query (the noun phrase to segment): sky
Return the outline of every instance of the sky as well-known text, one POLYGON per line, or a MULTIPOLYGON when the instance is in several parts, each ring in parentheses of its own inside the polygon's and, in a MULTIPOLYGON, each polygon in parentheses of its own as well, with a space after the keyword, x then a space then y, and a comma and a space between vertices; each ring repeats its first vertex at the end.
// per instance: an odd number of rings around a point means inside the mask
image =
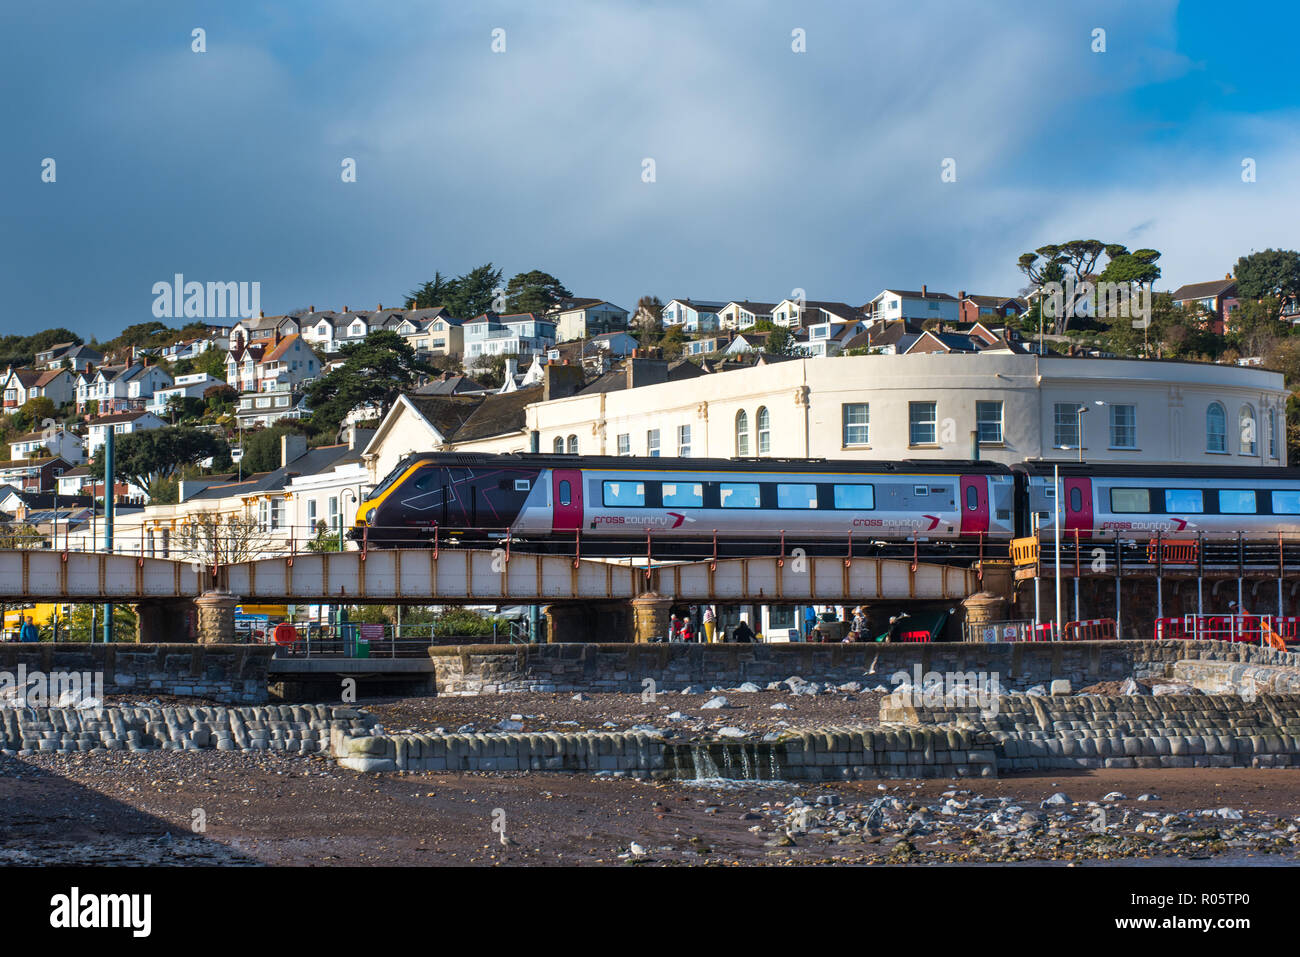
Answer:
POLYGON ((1026 284, 1017 256, 1046 243, 1088 238, 1162 251, 1160 289, 1222 277, 1250 250, 1300 245, 1300 90, 1280 38, 1300 32, 1300 4, 1183 2, 760 2, 385 2, 188 2, 175 0, 50 1, 0 6, 0 283, 5 295, 0 335, 60 325, 101 341, 153 316, 155 282, 259 282, 264 312, 393 306, 436 271, 455 276, 491 260, 507 275, 541 268, 578 294, 633 308, 640 295, 774 301, 793 295, 863 304, 885 287, 1013 295, 1026 284), (194 52, 194 29, 203 29, 206 52, 194 52), (1243 182, 1243 161, 1253 160, 1254 182, 1243 182), (346 160, 355 162, 355 182, 343 182, 346 160))

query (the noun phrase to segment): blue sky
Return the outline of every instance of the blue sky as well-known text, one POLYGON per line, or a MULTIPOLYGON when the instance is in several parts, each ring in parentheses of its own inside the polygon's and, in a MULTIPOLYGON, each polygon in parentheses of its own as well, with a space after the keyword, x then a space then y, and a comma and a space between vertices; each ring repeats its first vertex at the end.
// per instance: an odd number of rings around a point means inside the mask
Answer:
POLYGON ((632 307, 640 295, 777 300, 803 288, 809 298, 865 302, 886 286, 1012 294, 1023 285, 1016 256, 1046 242, 1088 237, 1162 250, 1165 287, 1219 277, 1250 249, 1300 245, 1294 226, 1300 203, 1300 96, 1282 39, 1298 35, 1300 4, 1066 3, 515 2, 461 4, 319 0, 299 3, 49 2, 0 8, 0 103, 6 134, 0 153, 0 279, 8 299, 0 333, 66 325, 89 339, 151 318, 152 285, 179 272, 194 281, 259 281, 265 312, 391 305, 436 270, 455 275, 490 259, 511 273, 540 267, 575 291, 632 307), (193 28, 206 30, 207 53, 190 52, 193 28), (357 183, 342 183, 340 163, 356 160, 357 183), (40 181, 44 158, 56 160, 57 182, 40 181), (1241 182, 1245 157, 1257 161, 1257 182, 1241 182), (506 52, 491 51, 493 29, 505 29, 506 52), (1092 52, 1094 28, 1106 30, 1106 52, 1092 52), (805 31, 806 53, 791 51, 793 29, 805 31), (941 182, 943 160, 955 160, 956 182, 941 182), (642 182, 644 159, 655 160, 655 182, 642 182))

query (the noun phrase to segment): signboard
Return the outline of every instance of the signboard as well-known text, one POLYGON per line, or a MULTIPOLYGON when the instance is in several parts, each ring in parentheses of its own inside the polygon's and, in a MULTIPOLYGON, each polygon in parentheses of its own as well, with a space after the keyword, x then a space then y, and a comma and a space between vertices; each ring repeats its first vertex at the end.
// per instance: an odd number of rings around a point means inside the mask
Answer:
POLYGON ((360 637, 365 640, 370 641, 378 641, 384 638, 385 625, 381 624, 366 623, 359 626, 360 637))

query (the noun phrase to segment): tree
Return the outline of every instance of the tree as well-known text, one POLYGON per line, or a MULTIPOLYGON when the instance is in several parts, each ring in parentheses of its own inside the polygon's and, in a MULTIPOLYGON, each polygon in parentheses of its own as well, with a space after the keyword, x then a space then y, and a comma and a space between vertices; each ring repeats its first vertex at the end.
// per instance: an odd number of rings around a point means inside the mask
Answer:
POLYGON ((377 417, 383 417, 402 392, 415 386, 420 376, 434 374, 437 370, 417 357, 413 348, 405 339, 392 330, 377 330, 360 342, 345 344, 341 349, 342 365, 311 383, 306 394, 308 404, 313 411, 313 424, 319 432, 335 431, 348 414, 363 406, 375 406, 377 417))
POLYGON ((520 273, 511 278, 506 288, 506 311, 510 313, 535 313, 539 315, 545 314, 558 306, 562 300, 572 297, 572 293, 557 279, 549 274, 538 270, 533 270, 526 273, 520 273))
POLYGON ((1105 244, 1094 238, 1042 246, 1035 251, 1022 254, 1018 260, 1018 267, 1030 280, 1034 287, 1039 288, 1050 282, 1065 284, 1072 279, 1074 285, 1066 287, 1060 315, 1054 317, 1052 332, 1059 335, 1065 334, 1087 290, 1081 287, 1082 283, 1097 278, 1096 267, 1102 256, 1106 254, 1113 262, 1115 271, 1106 279, 1116 282, 1148 282, 1159 276, 1160 270, 1154 264, 1161 254, 1155 250, 1143 249, 1131 253, 1121 244, 1105 244))
POLYGON ((215 512, 204 512, 191 517, 190 522, 177 533, 176 539, 188 559, 210 565, 235 563, 259 558, 270 551, 274 541, 272 535, 261 527, 257 519, 251 516, 238 514, 223 516, 215 512))
POLYGON ((210 348, 198 354, 192 361, 192 368, 195 373, 205 373, 215 378, 225 380, 227 374, 226 361, 226 354, 221 350, 214 348, 210 348))
POLYGON ((644 340, 650 337, 655 337, 662 333, 662 318, 663 302, 656 296, 646 295, 639 298, 631 323, 633 331, 644 340))
POLYGON ((502 278, 502 270, 494 268, 492 263, 486 263, 455 279, 445 279, 437 272, 434 279, 424 283, 408 294, 405 301, 408 308, 431 308, 442 305, 454 316, 467 319, 492 310, 502 278))
POLYGON ((340 536, 337 531, 331 530, 324 521, 320 520, 316 524, 314 530, 316 536, 306 543, 307 550, 313 552, 328 552, 340 550, 340 536))
POLYGON ((665 330, 663 335, 658 344, 665 358, 675 358, 681 355, 686 339, 685 331, 681 325, 674 325, 665 330))
POLYGON ((79 346, 84 341, 69 329, 58 327, 27 336, 19 335, 8 335, 0 337, 0 367, 12 366, 17 367, 29 366, 33 361, 36 353, 49 349, 53 345, 69 342, 79 346))
MULTIPOLYGON (((72 642, 98 642, 102 640, 103 619, 102 614, 102 605, 78 604, 72 606, 70 613, 60 626, 60 640, 72 642)), ((113 606, 113 624, 112 633, 115 641, 135 641, 137 627, 137 616, 132 606, 116 602, 113 606)))
POLYGON ((790 330, 784 327, 777 327, 768 333, 764 346, 764 351, 769 354, 783 356, 799 356, 804 354, 803 348, 799 346, 790 330))
POLYGON ((1300 252, 1271 248, 1239 258, 1234 271, 1239 297, 1243 299, 1261 299, 1267 297, 1276 297, 1283 300, 1300 295, 1300 252))
MULTIPOLYGON (((224 439, 210 432, 193 428, 171 427, 126 434, 115 439, 114 453, 115 475, 147 490, 158 479, 171 477, 181 468, 211 457, 215 458, 228 457, 229 451, 224 439)), ((97 479, 104 479, 104 456, 100 453, 90 465, 91 475, 97 479)))
POLYGON ((282 466, 281 446, 281 436, 288 434, 303 434, 309 432, 311 426, 296 421, 286 420, 271 427, 251 433, 245 433, 242 446, 243 451, 240 465, 244 475, 272 471, 282 466))
POLYGON ((1121 244, 1111 244, 1104 247, 1109 261, 1098 277, 1098 280, 1120 284, 1149 284, 1160 278, 1162 269, 1154 264, 1162 254, 1154 249, 1141 249, 1131 252, 1121 244))

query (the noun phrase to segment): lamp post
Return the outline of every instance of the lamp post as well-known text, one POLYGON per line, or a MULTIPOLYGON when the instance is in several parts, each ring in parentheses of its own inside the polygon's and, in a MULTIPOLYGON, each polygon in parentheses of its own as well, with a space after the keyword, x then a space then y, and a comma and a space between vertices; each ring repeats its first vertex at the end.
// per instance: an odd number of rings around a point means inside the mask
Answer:
POLYGON ((340 494, 340 510, 338 518, 339 522, 339 551, 344 551, 344 534, 345 519, 344 496, 351 494, 353 496, 354 506, 359 500, 359 492, 349 488, 343 490, 340 494))
POLYGON ((1059 640, 1061 631, 1062 604, 1061 583, 1060 521, 1060 502, 1059 463, 1054 463, 1053 470, 1053 505, 1054 527, 1055 576, 1055 624, 1053 636, 1053 640, 1059 640))

